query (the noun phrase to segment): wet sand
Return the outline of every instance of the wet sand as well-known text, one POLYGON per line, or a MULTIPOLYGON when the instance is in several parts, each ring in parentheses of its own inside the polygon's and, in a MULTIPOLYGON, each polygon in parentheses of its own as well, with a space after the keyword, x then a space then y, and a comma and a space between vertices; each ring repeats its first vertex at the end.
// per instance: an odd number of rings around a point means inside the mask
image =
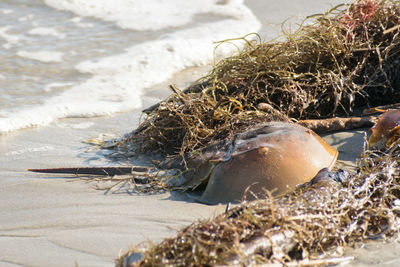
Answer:
MULTIPOLYGON (((80 119, 64 119, 48 127, 34 128, 0 136, 0 178, 0 248, 0 266, 73 266, 76 262, 81 266, 111 266, 121 250, 127 250, 131 245, 147 241, 158 242, 167 236, 171 236, 180 228, 198 219, 206 219, 223 210, 223 206, 208 206, 196 203, 181 194, 130 195, 124 192, 105 194, 104 190, 96 190, 96 185, 75 179, 62 179, 58 177, 26 172, 26 168, 66 166, 96 166, 114 164, 105 158, 101 151, 88 151, 89 146, 80 142, 103 133, 120 134, 128 132, 137 126, 141 112, 136 111, 129 114, 120 114, 110 118, 80 119)), ((150 104, 158 100, 149 96, 144 100, 150 104)))
MULTIPOLYGON (((104 191, 95 189, 95 184, 86 182, 26 172, 26 168, 36 168, 76 166, 99 166, 113 163, 108 161, 101 152, 88 151, 89 146, 80 142, 103 133, 123 134, 130 131, 138 125, 140 110, 108 117, 91 119, 79 118, 65 119, 46 127, 28 129, 0 136, 0 248, 0 266, 74 266, 76 262, 80 266, 113 266, 113 261, 121 251, 125 251, 132 245, 147 241, 158 242, 169 236, 174 236, 178 229, 196 220, 210 218, 224 210, 225 206, 210 206, 194 203, 184 195, 173 193, 150 195, 133 195, 122 192, 106 195, 104 191)), ((248 4, 265 25, 261 33, 265 33, 266 38, 280 27, 278 22, 298 11, 300 16, 319 12, 326 9, 326 3, 313 5, 308 1, 266 1, 247 0, 248 4)), ((399 243, 384 244, 375 241, 367 243, 363 248, 347 250, 347 255, 354 255, 356 259, 347 266, 400 266, 399 243)), ((327 135, 323 138, 339 149, 341 166, 351 167, 361 148, 363 129, 327 135)), ((151 89, 143 99, 144 106, 148 106, 169 94, 167 83, 174 83, 183 88, 203 74, 207 68, 191 69, 177 75, 172 79, 151 89)))

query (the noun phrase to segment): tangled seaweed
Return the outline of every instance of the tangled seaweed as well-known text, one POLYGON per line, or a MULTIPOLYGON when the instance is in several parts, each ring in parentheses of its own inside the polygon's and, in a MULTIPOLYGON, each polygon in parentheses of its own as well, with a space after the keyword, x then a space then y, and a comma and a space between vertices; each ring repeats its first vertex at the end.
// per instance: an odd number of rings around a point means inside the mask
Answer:
MULTIPOLYGON (((217 265, 244 266, 255 264, 275 263, 285 265, 325 265, 333 262, 328 258, 343 255, 344 248, 357 242, 374 239, 389 239, 396 236, 400 230, 400 140, 385 152, 365 150, 359 161, 359 173, 351 175, 340 183, 330 179, 300 187, 293 192, 275 199, 269 193, 265 198, 250 202, 244 202, 239 206, 229 210, 213 219, 194 223, 179 232, 176 237, 166 239, 161 243, 150 247, 142 253, 143 258, 136 266, 213 266, 217 265)), ((130 251, 118 260, 118 266, 129 260, 130 251)))
POLYGON ((351 5, 340 5, 321 15, 315 15, 306 19, 295 33, 284 33, 285 41, 263 42, 244 39, 246 46, 239 54, 222 60, 216 65, 210 73, 185 91, 172 87, 174 94, 154 108, 147 111, 147 117, 139 127, 119 143, 120 148, 129 149, 140 145, 142 152, 156 151, 166 155, 175 155, 201 148, 212 142, 227 138, 246 129, 250 125, 276 120, 285 121, 290 120, 335 117, 355 114, 358 108, 400 102, 400 79, 398 66, 400 58, 400 40, 399 36, 400 8, 397 1, 360 0, 351 5))
MULTIPOLYGON (((399 62, 400 58, 400 7, 397 1, 356 0, 352 5, 343 5, 336 7, 324 14, 308 18, 294 34, 286 34, 286 41, 265 43, 246 40, 247 45, 238 55, 222 60, 209 74, 196 84, 184 91, 172 87, 175 94, 148 111, 148 118, 118 145, 123 148, 139 145, 143 151, 158 151, 168 156, 180 154, 204 147, 212 142, 230 137, 254 124, 276 120, 282 121, 352 115, 360 108, 400 102, 399 62)), ((324 265, 337 262, 334 257, 343 255, 345 248, 361 241, 376 239, 387 240, 398 237, 400 227, 400 139, 384 152, 365 149, 358 161, 358 171, 348 176, 346 180, 339 182, 328 179, 298 187, 295 191, 279 197, 274 197, 268 192, 257 200, 243 203, 210 220, 196 222, 178 232, 176 237, 167 239, 142 251, 136 248, 128 252, 118 260, 117 265, 124 266, 132 261, 132 251, 141 257, 138 266, 198 266, 266 264, 270 263, 292 266, 324 265)))

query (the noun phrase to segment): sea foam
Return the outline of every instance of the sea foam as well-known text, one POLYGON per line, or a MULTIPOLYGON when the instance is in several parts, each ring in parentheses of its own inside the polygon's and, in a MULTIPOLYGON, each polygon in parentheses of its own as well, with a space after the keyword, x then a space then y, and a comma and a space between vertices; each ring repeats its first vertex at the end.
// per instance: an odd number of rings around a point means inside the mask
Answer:
MULTIPOLYGON (((138 31, 160 30, 161 34, 142 43, 135 44, 120 54, 97 59, 84 61, 76 65, 76 69, 83 73, 90 74, 91 78, 80 84, 74 86, 58 95, 45 99, 43 104, 16 111, 6 118, 0 118, 0 133, 36 125, 46 125, 59 118, 72 117, 85 117, 107 115, 112 113, 126 111, 141 107, 141 97, 144 89, 167 80, 174 74, 188 67, 204 65, 212 62, 214 55, 215 41, 238 37, 259 30, 260 23, 242 1, 182 0, 159 1, 155 0, 138 0, 134 1, 124 0, 105 1, 95 0, 45 0, 45 3, 54 8, 71 11, 80 16, 90 16, 107 21, 111 21, 122 27, 138 31), (196 21, 196 17, 211 14, 215 18, 209 21, 196 21)), ((229 55, 238 48, 234 45, 223 45, 216 50, 221 55, 229 55)))
POLYGON ((18 56, 43 62, 61 62, 62 60, 63 54, 62 52, 54 51, 47 51, 43 50, 39 51, 26 51, 22 50, 17 52, 18 56))

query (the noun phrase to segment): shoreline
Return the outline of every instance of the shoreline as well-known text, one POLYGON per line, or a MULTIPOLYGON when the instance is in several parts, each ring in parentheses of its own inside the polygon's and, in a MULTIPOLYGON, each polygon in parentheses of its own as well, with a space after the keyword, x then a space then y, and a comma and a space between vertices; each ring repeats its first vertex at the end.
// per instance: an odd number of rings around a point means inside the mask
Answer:
MULTIPOLYGON (((30 128, 0 136, 0 165, 7 167, 0 170, 2 181, 0 185, 0 207, 2 211, 0 218, 0 244, 4 249, 0 254, 0 264, 7 266, 23 265, 40 266, 71 266, 76 262, 81 266, 112 266, 120 251, 124 252, 131 246, 147 241, 158 242, 164 238, 175 235, 176 230, 200 219, 208 219, 225 210, 225 205, 211 206, 195 203, 183 195, 167 193, 152 195, 104 194, 104 191, 95 190, 94 185, 83 181, 57 178, 27 172, 26 168, 68 166, 97 166, 111 163, 100 153, 85 151, 90 147, 80 142, 91 137, 95 137, 103 133, 126 134, 138 125, 141 110, 135 110, 128 113, 117 114, 109 117, 64 119, 45 127, 30 128)), ((399 243, 383 244, 373 241, 356 250, 349 249, 345 255, 355 255, 357 259, 346 266, 400 266, 399 243)), ((147 90, 143 98, 144 108, 171 94, 166 87, 170 83, 176 83, 179 88, 184 88, 199 77, 203 68, 194 68, 178 74, 168 81, 147 90)), ((363 131, 357 131, 353 134, 339 133, 325 136, 326 140, 341 150, 341 159, 348 162, 356 151, 363 131), (343 151, 344 143, 351 143, 353 149, 348 152, 343 151)), ((260 13, 269 4, 254 0, 246 2, 256 13, 260 13)), ((309 2, 300 1, 301 12, 309 15, 309 2)), ((277 3, 284 8, 293 2, 277 3)), ((264 25, 262 32, 273 32, 264 25)), ((324 9, 316 5, 311 8, 320 11, 324 9)), ((294 6, 286 10, 292 10, 300 7, 294 6)))

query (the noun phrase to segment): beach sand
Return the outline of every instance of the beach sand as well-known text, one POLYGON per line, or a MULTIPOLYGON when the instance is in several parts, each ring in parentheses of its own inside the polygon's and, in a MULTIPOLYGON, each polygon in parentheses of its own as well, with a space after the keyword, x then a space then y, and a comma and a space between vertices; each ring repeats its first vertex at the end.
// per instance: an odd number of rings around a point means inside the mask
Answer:
MULTIPOLYGON (((25 169, 36 168, 78 166, 97 166, 111 164, 101 151, 88 150, 91 147, 81 142, 92 137, 96 137, 103 133, 122 134, 129 132, 138 125, 140 110, 95 119, 79 118, 64 119, 47 127, 31 128, 0 136, 0 248, 0 266, 85 266, 113 266, 113 261, 119 254, 133 245, 148 241, 159 242, 165 237, 174 236, 178 229, 195 221, 210 218, 225 210, 224 206, 209 206, 193 202, 183 194, 169 193, 150 195, 133 195, 122 192, 105 194, 104 190, 96 190, 95 184, 75 179, 64 179, 52 176, 29 173, 25 169)), ((247 0, 248 4, 264 25, 261 34, 267 39, 279 30, 279 21, 293 14, 304 15, 317 13, 338 2, 334 1, 311 5, 309 1, 265 1, 247 0)), ((384 244, 378 241, 368 243, 362 248, 348 250, 347 255, 356 255, 356 259, 347 266, 400 266, 400 245, 396 243, 384 244)), ((364 130, 359 130, 330 134, 323 138, 339 149, 341 166, 351 167, 357 154, 360 152, 364 130)), ((143 100, 145 106, 151 105, 169 94, 167 84, 174 83, 180 88, 184 88, 205 73, 209 67, 193 68, 177 75, 170 80, 149 90, 143 100)))
MULTIPOLYGON (((198 219, 206 219, 224 210, 222 206, 210 206, 194 203, 182 194, 129 195, 122 193, 107 194, 102 190, 95 190, 95 184, 73 179, 62 179, 27 172, 26 168, 66 166, 95 166, 111 164, 102 153, 86 151, 91 147, 81 142, 102 133, 119 134, 127 133, 138 125, 140 112, 136 111, 130 114, 121 114, 106 118, 84 119, 65 119, 47 127, 27 129, 6 135, 0 136, 0 175, 1 179, 0 192, 0 266, 73 266, 75 261, 81 266, 111 266, 121 250, 128 249, 131 245, 146 241, 160 242, 163 238, 172 235, 180 228, 198 219)), ((147 97, 147 102, 151 103, 158 100, 147 97)))

